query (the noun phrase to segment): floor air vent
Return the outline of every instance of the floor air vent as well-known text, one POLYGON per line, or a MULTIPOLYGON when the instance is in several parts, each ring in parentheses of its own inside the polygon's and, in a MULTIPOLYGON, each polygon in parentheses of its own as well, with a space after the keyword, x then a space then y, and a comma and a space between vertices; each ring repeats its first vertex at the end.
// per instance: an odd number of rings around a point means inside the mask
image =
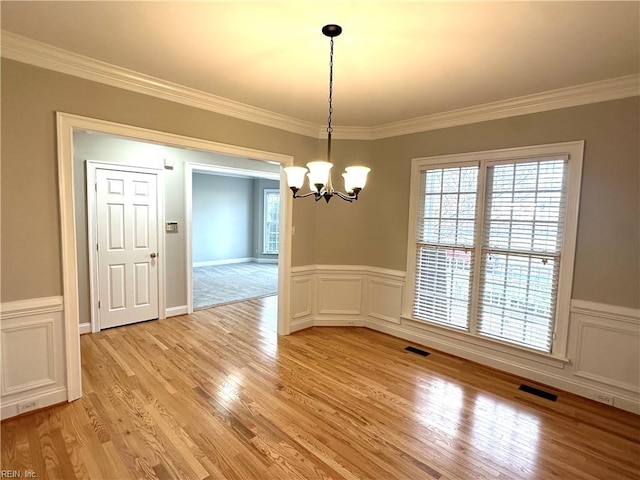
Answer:
POLYGON ((424 350, 410 346, 409 346, 405 348, 405 350, 425 357, 429 355, 430 353, 424 350))
POLYGON ((523 384, 520 384, 519 390, 532 394, 551 401, 557 401, 557 395, 552 393, 523 384))

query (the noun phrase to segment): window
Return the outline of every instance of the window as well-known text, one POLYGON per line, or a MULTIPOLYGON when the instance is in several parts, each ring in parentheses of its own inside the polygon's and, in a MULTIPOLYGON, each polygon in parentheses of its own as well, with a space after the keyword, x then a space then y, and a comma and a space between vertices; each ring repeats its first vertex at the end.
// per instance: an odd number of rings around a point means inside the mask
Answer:
POLYGON ((410 226, 408 272, 414 287, 409 289, 410 319, 442 326, 489 340, 503 342, 549 354, 562 355, 566 347, 566 334, 570 298, 583 142, 465 154, 414 160, 412 168, 412 194, 411 214, 414 221, 410 226))
POLYGON ((264 189, 264 221, 263 230, 264 234, 263 245, 263 254, 278 254, 279 244, 279 216, 280 194, 278 189, 264 189))

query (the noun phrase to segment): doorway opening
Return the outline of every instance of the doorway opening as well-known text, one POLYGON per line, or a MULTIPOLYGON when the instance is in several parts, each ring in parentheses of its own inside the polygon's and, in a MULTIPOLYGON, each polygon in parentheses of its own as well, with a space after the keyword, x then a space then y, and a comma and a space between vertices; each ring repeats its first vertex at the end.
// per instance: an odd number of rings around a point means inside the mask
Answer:
POLYGON ((191 246, 190 257, 191 273, 186 274, 192 279, 190 288, 189 311, 197 310, 245 300, 277 295, 278 291, 278 272, 280 217, 280 196, 279 165, 272 165, 271 171, 243 169, 244 170, 198 165, 188 165, 186 169, 191 171, 191 185, 187 185, 187 211, 191 210, 191 220, 186 227, 190 230, 187 241, 191 246))
MULTIPOLYGON (((78 213, 86 208, 86 177, 82 166, 86 159, 100 161, 100 157, 80 152, 74 138, 78 134, 83 133, 100 137, 131 140, 147 146, 170 147, 198 155, 215 155, 223 165, 238 165, 245 159, 257 160, 263 165, 270 162, 282 167, 291 166, 294 160, 291 156, 210 141, 58 112, 57 117, 58 175, 59 179, 63 288, 64 329, 67 388, 67 398, 70 402, 82 396, 80 345, 80 333, 91 332, 89 297, 89 277, 88 260, 81 266, 79 260, 89 258, 81 253, 82 247, 88 248, 86 218, 78 213)), ((184 189, 184 164, 156 154, 138 152, 135 165, 143 167, 158 168, 165 171, 165 217, 161 223, 164 233, 166 267, 163 274, 166 282, 164 299, 159 301, 159 318, 187 313, 187 292, 182 285, 172 286, 167 283, 169 279, 186 282, 185 275, 186 251, 191 249, 184 241, 184 227, 186 220, 184 189), (185 219, 182 224, 174 219, 185 219)), ((277 312, 277 334, 284 335, 289 334, 292 207, 288 197, 281 190, 280 232, 277 312)), ((123 158, 118 151, 105 162, 118 163, 123 158)), ((281 167, 280 183, 287 184, 281 167)))

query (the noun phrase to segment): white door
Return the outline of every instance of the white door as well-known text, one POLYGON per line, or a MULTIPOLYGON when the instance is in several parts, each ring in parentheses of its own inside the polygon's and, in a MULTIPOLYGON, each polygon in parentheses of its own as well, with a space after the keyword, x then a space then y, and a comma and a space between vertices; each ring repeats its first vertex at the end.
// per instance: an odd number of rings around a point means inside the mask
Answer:
POLYGON ((157 176, 153 174, 101 169, 96 169, 96 177, 98 286, 99 314, 100 328, 113 327, 158 318, 158 268, 157 253, 158 249, 157 176))

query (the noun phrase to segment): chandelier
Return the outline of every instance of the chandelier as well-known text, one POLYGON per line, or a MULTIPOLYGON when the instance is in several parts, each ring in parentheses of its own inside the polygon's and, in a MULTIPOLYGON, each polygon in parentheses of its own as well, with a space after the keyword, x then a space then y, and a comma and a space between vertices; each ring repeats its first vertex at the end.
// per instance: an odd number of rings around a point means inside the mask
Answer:
POLYGON ((331 179, 331 169, 334 165, 331 163, 332 119, 333 108, 332 104, 333 86, 333 60, 334 38, 341 34, 342 29, 339 25, 329 24, 322 27, 322 33, 330 39, 329 85, 327 134, 328 138, 327 151, 327 161, 315 161, 307 163, 307 168, 296 166, 285 168, 288 185, 293 193, 293 198, 301 198, 313 195, 316 201, 322 198, 328 203, 332 197, 336 196, 346 201, 351 202, 358 199, 358 195, 365 185, 370 168, 362 166, 354 166, 346 167, 343 175, 346 193, 334 190, 331 179), (297 194, 304 184, 306 175, 311 192, 301 195, 297 194))

